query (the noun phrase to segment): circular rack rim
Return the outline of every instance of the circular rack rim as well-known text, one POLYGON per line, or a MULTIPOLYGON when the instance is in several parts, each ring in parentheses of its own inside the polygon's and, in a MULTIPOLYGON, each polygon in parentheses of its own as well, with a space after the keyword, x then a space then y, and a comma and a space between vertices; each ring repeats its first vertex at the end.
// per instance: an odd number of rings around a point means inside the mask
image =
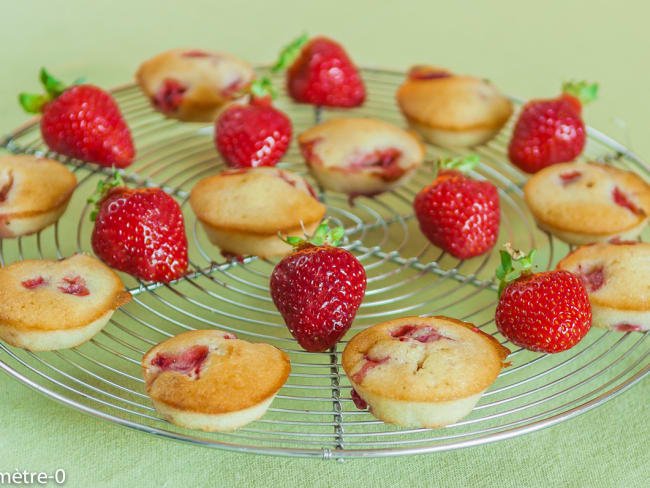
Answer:
MULTIPOLYGON (((22 373, 20 369, 12 366, 4 360, 3 355, 29 368, 24 362, 2 343, 0 343, 0 369, 29 387, 57 401, 84 413, 150 434, 174 440, 239 452, 288 456, 311 457, 334 459, 420 454, 473 446, 505 439, 542 429, 579 415, 599 406, 635 385, 650 373, 650 362, 631 376, 587 401, 555 414, 529 423, 522 421, 514 422, 514 426, 494 432, 494 428, 488 428, 481 435, 464 440, 452 439, 452 443, 425 446, 363 449, 359 448, 304 448, 259 446, 211 440, 152 426, 109 413, 85 404, 45 386, 22 373)), ((588 126, 587 131, 589 137, 612 150, 618 155, 626 158, 648 173, 650 169, 637 157, 626 148, 606 135, 588 126)), ((35 117, 17 129, 0 141, 0 146, 14 153, 28 153, 31 149, 21 147, 13 141, 38 126, 39 117, 35 117)), ((386 74, 400 77, 404 74, 398 71, 364 68, 364 73, 386 74)), ((648 353, 625 371, 604 385, 609 385, 626 374, 648 357, 648 353)), ((130 291, 135 294, 155 289, 156 285, 142 285, 130 291)), ((135 84, 128 84, 112 89, 113 94, 134 89, 135 84)), ((337 366, 337 353, 332 351, 328 354, 333 360, 332 365, 337 366)), ((630 350, 636 348, 648 335, 647 331, 630 350)), ((100 168, 95 168, 92 174, 106 172, 100 168)), ((329 414, 336 415, 336 411, 332 410, 329 414)), ((590 396, 586 393, 580 399, 590 396)), ((518 99, 512 98, 515 102, 520 103, 518 99)), ((268 67, 261 66, 262 71, 268 67)))

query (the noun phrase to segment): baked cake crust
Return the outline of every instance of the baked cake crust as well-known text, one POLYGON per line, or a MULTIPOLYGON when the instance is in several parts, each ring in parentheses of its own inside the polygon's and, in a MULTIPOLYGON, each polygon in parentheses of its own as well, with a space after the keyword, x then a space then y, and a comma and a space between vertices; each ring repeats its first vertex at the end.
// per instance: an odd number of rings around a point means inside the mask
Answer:
POLYGON ((237 339, 233 334, 217 330, 196 330, 182 333, 157 345, 144 355, 142 362, 143 371, 147 392, 153 401, 179 411, 203 414, 224 414, 233 413, 252 408, 271 399, 284 384, 290 374, 290 362, 288 356, 283 352, 269 344, 249 342, 237 339), (197 369, 189 374, 172 370, 163 370, 156 364, 158 355, 177 356, 195 346, 207 346, 209 352, 197 369))
POLYGON ((13 237, 33 233, 41 230, 56 221, 64 212, 76 187, 77 181, 75 175, 62 164, 52 159, 40 158, 30 155, 9 155, 0 157, 0 238, 13 237))
POLYGON ((420 65, 412 68, 407 78, 400 87, 396 96, 399 107, 413 128, 419 132, 425 139, 435 144, 467 146, 482 143, 494 136, 503 126, 513 113, 512 103, 487 81, 473 76, 452 74, 449 70, 432 66, 420 65))
POLYGON ((555 164, 545 168, 531 176, 524 187, 524 198, 540 226, 570 243, 583 244, 594 241, 605 241, 617 236, 629 239, 636 237, 646 224, 650 213, 650 186, 635 173, 599 163, 572 162, 555 164))
POLYGON ((220 51, 179 48, 161 53, 142 63, 136 74, 137 81, 146 94, 154 103, 154 107, 168 116, 187 121, 209 122, 215 120, 220 109, 228 102, 240 97, 250 85, 255 76, 253 69, 249 64, 229 54, 220 51), (155 102, 156 98, 160 96, 166 80, 173 82, 171 97, 180 96, 180 101, 169 100, 173 105, 166 109, 155 102))

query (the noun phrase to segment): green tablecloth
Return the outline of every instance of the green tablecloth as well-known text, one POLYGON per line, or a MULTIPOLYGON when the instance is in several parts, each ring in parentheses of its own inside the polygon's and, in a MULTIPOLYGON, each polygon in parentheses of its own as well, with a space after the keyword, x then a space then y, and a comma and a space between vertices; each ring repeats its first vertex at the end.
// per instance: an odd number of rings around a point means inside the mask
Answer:
MULTIPOLYGON (((84 73, 93 82, 107 87, 129 81, 138 63, 154 53, 176 46, 209 47, 227 50, 253 61, 271 61, 277 48, 302 30, 327 34, 342 41, 358 64, 404 69, 416 62, 428 62, 487 77, 507 92, 524 97, 555 95, 564 79, 584 78, 601 82, 601 99, 585 112, 589 123, 627 144, 645 160, 650 160, 650 139, 646 135, 650 105, 650 35, 646 23, 650 8, 644 1, 613 4, 604 1, 490 2, 384 2, 329 1, 320 3, 279 1, 234 2, 108 1, 27 1, 2 4, 0 100, 0 132, 7 132, 26 119, 15 104, 15 94, 22 89, 37 90, 36 73, 41 64, 68 81, 84 73)), ((476 448, 415 457, 350 461, 343 463, 242 455, 184 445, 153 438, 82 415, 37 394, 0 374, 0 472, 67 470, 67 487, 129 486, 410 486, 647 486, 650 479, 650 440, 646 405, 650 392, 650 384, 647 380, 605 405, 568 422, 523 437, 476 448)))

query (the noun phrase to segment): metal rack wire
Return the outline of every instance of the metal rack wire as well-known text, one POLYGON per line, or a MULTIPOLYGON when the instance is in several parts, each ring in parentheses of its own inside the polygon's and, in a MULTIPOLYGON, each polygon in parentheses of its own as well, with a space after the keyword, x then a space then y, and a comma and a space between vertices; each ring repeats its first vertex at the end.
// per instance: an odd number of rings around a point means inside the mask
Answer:
MULTIPOLYGON (((28 386, 82 412, 155 435, 240 452, 335 459, 415 454, 462 448, 513 437, 559 423, 594 408, 636 384, 650 372, 650 351, 646 341, 648 333, 621 333, 592 330, 580 344, 567 352, 551 355, 533 353, 509 344, 496 330, 493 319, 496 296, 492 275, 498 260, 497 252, 461 262, 430 245, 421 235, 413 218, 411 203, 417 191, 433 179, 432 169, 426 165, 404 187, 372 199, 360 197, 352 205, 342 195, 320 192, 331 217, 345 226, 345 246, 363 262, 369 279, 366 297, 347 339, 327 353, 306 353, 292 339, 270 299, 267 280, 276 262, 249 257, 240 262, 226 261, 207 239, 186 203, 190 189, 199 179, 222 170, 223 164, 213 147, 211 127, 170 121, 153 112, 147 100, 136 86, 128 85, 112 91, 133 131, 139 158, 125 173, 125 180, 133 185, 162 187, 180 201, 185 214, 190 254, 189 275, 172 284, 142 283, 124 274, 123 279, 135 299, 115 313, 109 325, 90 342, 74 349, 39 354, 17 349, 0 342, 0 368, 28 386), (505 369, 468 418, 442 429, 407 429, 384 424, 354 406, 350 398, 350 385, 339 363, 346 342, 356 331, 378 322, 406 315, 445 314, 469 321, 501 340, 512 352, 512 367, 505 369), (293 372, 264 418, 228 435, 185 430, 158 418, 144 390, 139 358, 153 345, 186 329, 214 327, 234 332, 242 339, 269 342, 290 354, 293 372)), ((13 153, 46 154, 70 165, 80 181, 67 214, 55 225, 33 236, 0 241, 0 264, 33 257, 58 258, 91 249, 89 239, 91 226, 85 201, 99 179, 108 177, 109 170, 49 153, 41 138, 36 119, 7 136, 0 144, 13 153)), ((506 147, 511 125, 488 144, 472 149, 483 159, 474 176, 491 180, 499 189, 503 224, 496 249, 507 241, 522 249, 537 247, 542 268, 551 268, 570 248, 536 228, 522 198, 523 175, 507 162, 506 147)), ((404 75, 384 70, 365 69, 362 73, 368 89, 368 99, 362 108, 343 111, 321 110, 291 103, 284 92, 276 103, 291 116, 296 134, 320 120, 338 116, 369 116, 404 125, 393 95, 404 75)), ((624 147, 591 128, 583 159, 600 160, 650 176, 650 169, 624 147)), ((294 143, 280 166, 304 174, 303 161, 294 143)), ((444 155, 471 153, 427 146, 428 162, 444 155)))

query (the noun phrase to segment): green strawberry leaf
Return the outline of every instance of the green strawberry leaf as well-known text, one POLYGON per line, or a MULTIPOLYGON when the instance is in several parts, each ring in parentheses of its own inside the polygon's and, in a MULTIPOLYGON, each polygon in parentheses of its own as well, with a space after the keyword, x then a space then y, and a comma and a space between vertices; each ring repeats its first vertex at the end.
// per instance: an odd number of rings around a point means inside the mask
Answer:
POLYGON ((271 73, 277 73, 285 69, 295 60, 304 44, 308 41, 309 37, 307 33, 304 33, 283 48, 278 57, 275 63, 271 68, 271 73))
POLYGON ((260 98, 270 97, 271 99, 275 99, 279 93, 268 77, 264 77, 254 81, 251 86, 251 94, 256 98, 260 98))
POLYGON ((496 270, 495 274, 499 282, 498 296, 500 297, 503 291, 508 284, 513 281, 524 275, 530 274, 533 267, 536 250, 534 249, 527 254, 517 250, 513 249, 509 243, 507 243, 504 250, 500 250, 500 265, 496 270))
POLYGON ((90 214, 91 221, 95 222, 100 206, 100 202, 104 196, 111 188, 124 186, 124 181, 120 173, 113 167, 113 173, 110 179, 106 180, 99 180, 97 184, 95 192, 87 199, 87 203, 93 205, 94 207, 90 214))
POLYGON ((298 248, 310 244, 316 246, 321 246, 326 245, 333 246, 337 246, 343 237, 345 232, 343 227, 339 226, 332 228, 329 227, 329 219, 325 219, 318 227, 311 237, 306 235, 304 237, 288 236, 286 238, 280 237, 283 241, 292 246, 298 248))
POLYGON ((40 72, 40 80, 50 98, 55 98, 62 94, 67 87, 65 84, 48 73, 45 68, 42 68, 40 72))
POLYGON ((562 89, 563 93, 569 94, 579 99, 583 106, 594 101, 597 99, 599 85, 596 83, 589 83, 585 81, 579 82, 567 82, 563 84, 562 89))
POLYGON ((463 173, 466 173, 475 169, 480 163, 480 159, 478 155, 472 155, 461 158, 462 157, 452 158, 448 158, 441 160, 440 165, 441 168, 459 171, 463 173))
POLYGON ((23 109, 28 113, 37 114, 42 112, 42 106, 50 100, 47 96, 38 94, 20 93, 18 97, 19 102, 23 109))

